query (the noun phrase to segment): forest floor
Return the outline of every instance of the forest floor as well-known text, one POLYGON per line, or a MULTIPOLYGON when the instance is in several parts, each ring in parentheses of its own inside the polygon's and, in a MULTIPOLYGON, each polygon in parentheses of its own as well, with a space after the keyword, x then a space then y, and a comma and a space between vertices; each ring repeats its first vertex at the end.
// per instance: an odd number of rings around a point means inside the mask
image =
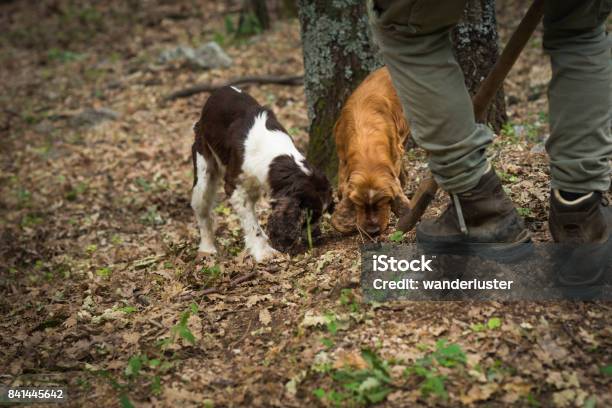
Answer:
MULTIPOLYGON (((277 21, 270 31, 237 41, 225 23, 238 17, 224 2, 152 0, 141 10, 129 9, 133 2, 48 0, 37 2, 11 2, 0 4, 0 84, 0 152, 0 384, 65 384, 72 406, 279 406, 353 405, 384 398, 383 406, 451 406, 480 404, 488 406, 612 406, 612 304, 591 302, 404 302, 373 304, 364 302, 359 287, 359 237, 338 237, 324 220, 325 243, 308 253, 255 266, 244 254, 238 221, 225 198, 214 211, 218 214, 217 243, 221 253, 212 259, 196 260, 197 230, 190 206, 192 126, 207 96, 202 94, 165 103, 164 94, 196 83, 217 81, 248 74, 295 74, 303 72, 298 21, 277 21), (157 61, 161 51, 179 44, 199 45, 214 39, 234 58, 232 68, 203 71, 157 61)), ((550 241, 547 229, 548 167, 541 143, 548 131, 546 89, 550 71, 538 31, 506 83, 509 123, 490 149, 497 170, 537 241, 550 241)), ((244 86, 258 100, 271 106, 301 148, 307 144, 307 121, 303 87, 244 86)), ((498 0, 500 34, 504 42, 526 8, 525 1, 498 0)), ((421 153, 409 155, 410 194, 426 171, 421 153)), ((433 216, 441 212, 447 200, 440 194, 426 215, 433 216)), ((391 229, 379 239, 388 240, 391 229)), ((413 233, 403 241, 414 242, 413 233)))

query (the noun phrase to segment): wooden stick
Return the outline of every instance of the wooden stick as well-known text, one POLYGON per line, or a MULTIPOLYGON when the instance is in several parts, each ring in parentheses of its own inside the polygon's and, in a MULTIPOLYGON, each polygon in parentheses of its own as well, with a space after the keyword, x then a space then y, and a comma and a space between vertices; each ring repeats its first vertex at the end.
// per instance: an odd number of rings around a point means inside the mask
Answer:
POLYGON ((292 86, 298 86, 303 84, 303 75, 295 75, 293 76, 248 76, 232 79, 224 83, 212 84, 199 84, 173 92, 163 98, 166 100, 170 100, 192 96, 192 95, 205 92, 212 92, 222 87, 243 84, 274 84, 292 86))
MULTIPOLYGON (((247 281, 251 279, 256 276, 257 276, 258 272, 253 270, 252 272, 237 278, 231 281, 228 286, 225 290, 230 290, 247 281)), ((222 288, 215 287, 205 289, 198 294, 202 296, 222 292, 222 288)))
POLYGON ((507 75, 517 60, 529 39, 537 27, 544 13, 544 0, 534 0, 527 12, 512 35, 500 56, 494 66, 480 86, 477 93, 473 98, 473 104, 476 121, 483 122, 486 120, 486 114, 491 101, 502 85, 507 75))
POLYGON ((429 177, 425 178, 419 185, 411 201, 414 205, 407 214, 403 215, 399 220, 397 225, 397 229, 403 232, 407 232, 413 229, 424 213, 431 202, 434 198, 438 188, 437 184, 430 174, 429 177))
MULTIPOLYGON (((474 109, 475 119, 479 122, 485 122, 488 106, 500 87, 542 18, 544 11, 544 0, 534 0, 517 28, 514 32, 496 63, 480 86, 478 91, 472 100, 474 109)), ((413 209, 399 219, 397 227, 401 232, 408 232, 418 223, 437 192, 438 186, 433 177, 428 177, 421 182, 411 201, 413 209)))

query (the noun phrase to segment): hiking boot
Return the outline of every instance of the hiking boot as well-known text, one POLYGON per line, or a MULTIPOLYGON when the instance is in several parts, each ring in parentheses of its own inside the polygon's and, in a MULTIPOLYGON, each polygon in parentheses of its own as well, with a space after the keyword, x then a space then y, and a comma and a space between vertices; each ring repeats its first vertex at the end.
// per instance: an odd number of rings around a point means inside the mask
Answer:
POLYGON ((549 216, 549 229, 555 242, 578 245, 585 244, 605 244, 608 240, 612 231, 612 209, 604 200, 601 192, 592 192, 572 201, 564 199, 559 190, 553 190, 551 194, 549 216))
MULTIPOLYGON (((560 190, 552 190, 550 199, 549 228, 554 241, 561 245, 555 247, 554 259, 557 282, 564 287, 590 287, 593 292, 586 292, 586 298, 594 298, 593 294, 604 289, 600 286, 609 280, 612 272, 611 261, 612 240, 609 238, 612 233, 612 210, 604 200, 601 192, 593 192, 573 200, 564 199, 560 190)), ((568 296, 577 297, 576 293, 569 291, 568 296)))
POLYGON ((436 219, 422 221, 417 228, 417 243, 429 251, 439 253, 470 254, 505 262, 512 262, 527 254, 531 249, 531 241, 530 234, 523 224, 515 209, 513 204, 504 191, 500 181, 494 170, 490 169, 482 177, 479 182, 474 188, 463 193, 451 195, 451 202, 442 215, 436 219))

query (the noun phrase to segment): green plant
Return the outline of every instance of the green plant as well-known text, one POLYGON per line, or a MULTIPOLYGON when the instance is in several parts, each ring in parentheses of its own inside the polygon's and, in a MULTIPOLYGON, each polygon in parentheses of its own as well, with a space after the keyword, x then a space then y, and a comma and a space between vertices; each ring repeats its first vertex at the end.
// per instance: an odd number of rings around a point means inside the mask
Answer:
POLYGON ((502 171, 498 171, 498 174, 502 181, 514 183, 518 181, 518 177, 512 174, 502 171))
POLYGON ((220 32, 214 32, 213 35, 212 40, 218 44, 222 47, 224 47, 226 43, 226 38, 224 34, 220 32))
POLYGON ((306 228, 308 245, 309 251, 312 251, 313 249, 312 231, 311 226, 312 216, 312 212, 309 208, 306 211, 306 228))
POLYGON ((600 367, 600 373, 606 376, 612 376, 612 365, 608 364, 608 365, 600 367))
POLYGON ((110 371, 106 370, 102 370, 88 369, 91 373, 105 379, 118 394, 118 398, 121 408, 133 408, 134 406, 129 398, 128 393, 130 386, 130 382, 123 382, 114 377, 110 371))
POLYGON ((361 356, 366 364, 365 368, 356 369, 350 366, 345 366, 338 369, 332 368, 326 373, 330 374, 334 385, 333 389, 327 390, 320 388, 315 389, 313 393, 318 399, 327 401, 329 403, 336 406, 347 406, 377 404, 385 400, 387 396, 392 390, 391 379, 389 373, 389 366, 388 362, 380 358, 376 353, 369 349, 361 349, 361 356))
POLYGON ((100 268, 96 271, 96 275, 103 278, 107 278, 111 275, 112 271, 113 270, 109 267, 104 267, 100 268))
POLYGON ((137 310, 137 308, 132 306, 124 306, 116 309, 121 312, 126 314, 130 314, 136 312, 137 310))
POLYGON ((481 332, 487 330, 485 329, 493 330, 498 328, 501 327, 502 323, 501 319, 497 317, 491 317, 485 324, 481 323, 476 323, 471 325, 470 327, 472 331, 477 332, 481 332))
POLYGON ((257 17, 253 13, 249 12, 250 13, 244 13, 239 17, 238 26, 234 25, 232 18, 228 14, 225 18, 225 27, 227 35, 232 35, 236 37, 247 37, 259 34, 263 31, 261 24, 257 17))
POLYGON ((326 325, 327 330, 330 334, 335 335, 337 332, 338 328, 336 315, 331 312, 327 312, 325 315, 326 325))
MULTIPOLYGON (((158 349, 156 355, 152 357, 141 353, 132 355, 129 359, 123 371, 123 378, 118 378, 114 376, 107 370, 89 370, 94 374, 106 379, 115 391, 117 392, 120 405, 125 408, 134 407, 128 394, 132 388, 135 381, 139 379, 147 381, 152 393, 156 395, 160 394, 162 390, 161 379, 161 375, 173 367, 172 360, 166 354, 166 350, 169 345, 175 344, 177 339, 181 338, 190 343, 195 345, 195 337, 188 326, 188 321, 190 316, 198 313, 198 306, 193 302, 186 311, 181 314, 178 323, 170 329, 170 336, 162 341, 158 343, 158 349)), ((129 310, 130 313, 134 308, 128 306, 122 309, 129 310)))
POLYGON ((439 372, 438 367, 453 368, 466 364, 467 360, 464 352, 458 344, 448 344, 445 339, 440 339, 436 344, 434 351, 417 360, 414 364, 405 370, 405 374, 409 376, 414 375, 422 379, 419 386, 422 396, 426 398, 432 394, 439 398, 446 399, 448 396, 445 385, 446 377, 439 372))
POLYGON ((41 224, 44 222, 44 218, 41 216, 33 214, 26 214, 21 220, 21 226, 26 228, 31 227, 33 227, 41 224))
POLYGON ((226 33, 232 35, 230 34, 235 34, 236 30, 232 19, 230 15, 226 15, 224 20, 225 28, 226 33))
POLYGON ((487 323, 487 328, 492 330, 501 327, 502 323, 500 318, 496 317, 493 317, 489 319, 487 323))
POLYGON ((141 177, 139 177, 134 180, 134 182, 135 184, 140 187, 143 191, 148 192, 150 192, 152 189, 151 183, 145 179, 141 177))
POLYGON ((398 243, 402 242, 403 238, 404 238, 404 234, 403 232, 398 230, 389 235, 389 240, 393 242, 398 243))
POLYGON ((521 217, 533 217, 534 215, 531 209, 530 208, 522 207, 518 207, 516 210, 521 217))
POLYGON ((30 204, 32 195, 29 191, 23 188, 19 188, 17 191, 17 198, 19 205, 21 208, 26 207, 30 204))
POLYGON ((509 138, 512 140, 514 140, 516 136, 516 132, 513 124, 509 122, 502 124, 501 135, 509 138))
POLYGON ((79 59, 83 58, 83 55, 66 50, 62 50, 57 48, 51 48, 47 53, 47 57, 51 60, 58 61, 63 63, 73 61, 79 60, 79 59))
POLYGON ((141 220, 144 224, 149 225, 160 225, 164 224, 164 220, 163 219, 157 210, 157 206, 156 205, 152 205, 147 207, 147 209, 146 213, 141 216, 141 220))
POLYGON ((537 119, 535 123, 526 123, 518 124, 506 123, 502 126, 501 135, 504 142, 512 144, 516 144, 524 140, 530 142, 537 142, 539 139, 539 131, 542 124, 537 119))
POLYGON ((328 349, 332 348, 335 344, 335 343, 332 339, 325 337, 324 337, 320 339, 321 343, 328 349))
POLYGON ((504 377, 516 375, 516 369, 510 366, 506 365, 503 361, 499 360, 495 360, 492 365, 487 369, 486 373, 486 377, 488 381, 501 381, 504 377))
POLYGON ((359 305, 356 300, 352 290, 347 288, 341 290, 339 299, 340 303, 344 306, 348 306, 351 312, 355 313, 359 312, 359 305))
POLYGON ((179 321, 171 330, 171 338, 173 343, 177 337, 179 337, 188 342, 195 345, 195 337, 191 331, 188 326, 188 320, 192 314, 198 314, 198 307, 196 303, 192 303, 188 310, 184 311, 181 315, 179 321))
POLYGON ((229 207, 224 206, 223 204, 219 204, 214 210, 216 214, 227 216, 230 215, 231 211, 229 207))
POLYGON ((217 281, 220 277, 222 273, 222 271, 219 265, 212 265, 214 266, 207 267, 203 267, 200 272, 200 273, 204 275, 206 279, 204 285, 207 286, 217 281))

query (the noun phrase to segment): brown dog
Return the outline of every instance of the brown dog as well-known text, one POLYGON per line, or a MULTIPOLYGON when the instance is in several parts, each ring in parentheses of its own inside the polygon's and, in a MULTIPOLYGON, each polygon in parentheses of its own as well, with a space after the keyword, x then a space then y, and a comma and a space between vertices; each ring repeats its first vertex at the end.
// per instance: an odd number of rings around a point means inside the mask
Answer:
POLYGON ((350 96, 342 110, 334 129, 335 140, 339 159, 338 186, 339 203, 332 217, 332 226, 341 233, 349 233, 357 229, 370 235, 382 233, 388 226, 391 210, 398 216, 410 209, 410 202, 403 192, 401 179, 403 178, 401 164, 404 151, 404 143, 410 132, 409 127, 404 117, 403 110, 387 69, 383 67, 370 74, 350 96))

